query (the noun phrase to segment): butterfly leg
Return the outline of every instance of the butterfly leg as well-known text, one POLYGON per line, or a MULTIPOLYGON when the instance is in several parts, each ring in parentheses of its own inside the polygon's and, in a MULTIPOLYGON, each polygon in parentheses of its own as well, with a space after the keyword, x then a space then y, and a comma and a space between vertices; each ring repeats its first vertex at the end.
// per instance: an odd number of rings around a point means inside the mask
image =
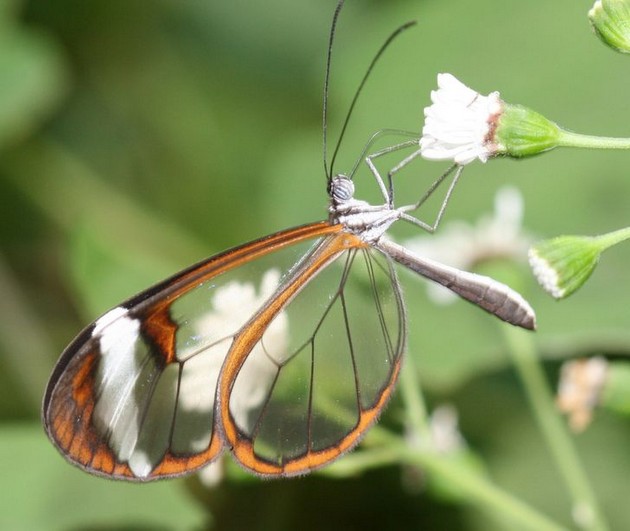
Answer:
POLYGON ((436 179, 421 198, 414 204, 404 206, 397 209, 401 212, 401 219, 420 226, 428 232, 433 233, 437 229, 452 195, 454 189, 463 171, 464 166, 453 164, 450 168, 436 179), (412 212, 421 207, 424 203, 435 191, 454 171, 455 173, 446 193, 434 222, 430 225, 407 213, 412 212))
MULTIPOLYGON (((374 160, 382 156, 407 148, 414 146, 418 144, 417 137, 382 149, 365 157, 365 162, 375 178, 383 196, 390 208, 394 208, 394 195, 393 180, 392 178, 395 172, 394 170, 390 170, 387 174, 387 187, 374 162, 374 160)), ((398 172, 397 168, 402 165, 400 163, 393 168, 398 172)), ((404 160, 410 159, 410 157, 415 158, 415 154, 405 158, 404 160)))
MULTIPOLYGON (((416 203, 397 208, 401 214, 401 218, 424 229, 431 234, 437 229, 452 195, 454 189, 463 171, 463 166, 454 164, 438 177, 416 203), (436 190, 454 171, 455 173, 434 221, 430 224, 409 214, 418 209, 431 197, 436 190)), ((387 187, 373 160, 379 157, 410 146, 415 141, 408 141, 385 148, 365 157, 365 161, 376 180, 385 200, 390 208, 394 209, 394 199, 393 176, 420 155, 420 150, 415 151, 406 157, 387 173, 387 187)))

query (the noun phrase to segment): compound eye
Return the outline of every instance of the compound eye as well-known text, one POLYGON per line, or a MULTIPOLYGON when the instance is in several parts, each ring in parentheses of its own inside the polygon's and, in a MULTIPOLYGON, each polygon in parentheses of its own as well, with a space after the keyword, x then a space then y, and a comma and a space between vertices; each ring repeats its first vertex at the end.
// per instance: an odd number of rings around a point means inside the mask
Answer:
POLYGON ((334 200, 339 203, 348 201, 352 199, 354 195, 354 185, 352 180, 347 177, 343 175, 338 175, 333 179, 331 187, 331 195, 334 200))

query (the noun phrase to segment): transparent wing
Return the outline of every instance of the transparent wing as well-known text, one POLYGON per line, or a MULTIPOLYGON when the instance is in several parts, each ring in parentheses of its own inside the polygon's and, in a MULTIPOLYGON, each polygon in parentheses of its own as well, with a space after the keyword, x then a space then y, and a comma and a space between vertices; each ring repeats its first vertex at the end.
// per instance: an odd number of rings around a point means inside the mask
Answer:
POLYGON ((354 446, 383 409, 391 393, 399 370, 405 339, 405 317, 400 288, 390 259, 352 235, 342 233, 328 238, 302 262, 271 304, 262 309, 236 338, 220 380, 220 408, 225 436, 237 459, 247 468, 261 475, 289 475, 302 474, 326 464, 354 446))
MULTIPOLYGON (((302 257, 341 227, 318 223, 280 233, 229 251, 194 266, 150 289, 107 313, 83 331, 64 352, 53 373, 44 399, 43 418, 49 437, 69 461, 92 473, 130 480, 147 480, 184 474, 206 464, 219 455, 224 445, 216 426, 215 400, 218 377, 234 338, 248 321, 269 303, 287 280, 293 277, 302 257)), ((283 332, 277 320, 268 329, 265 342, 283 332)), ((250 403, 262 391, 254 386, 250 403)), ((245 400, 241 407, 246 411, 249 403, 245 400)), ((265 382, 265 373, 260 372, 260 381, 265 382)))

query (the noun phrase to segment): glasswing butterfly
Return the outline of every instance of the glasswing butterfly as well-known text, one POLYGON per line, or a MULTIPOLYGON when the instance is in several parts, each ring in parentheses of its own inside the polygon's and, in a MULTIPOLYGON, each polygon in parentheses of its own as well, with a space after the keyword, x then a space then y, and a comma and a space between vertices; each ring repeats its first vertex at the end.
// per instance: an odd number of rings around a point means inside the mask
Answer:
MULTIPOLYGON (((242 466, 262 476, 288 476, 306 473, 327 464, 354 447, 385 407, 397 380, 406 340, 405 304, 395 269, 396 262, 442 285, 507 322, 532 330, 536 324, 532 308, 519 294, 494 280, 421 258, 386 237, 385 232, 399 219, 432 231, 437 225, 458 176, 458 169, 433 228, 411 214, 446 176, 437 180, 420 202, 405 207, 394 207, 391 174, 387 187, 371 160, 413 143, 415 139, 364 157, 385 199, 376 206, 355 198, 352 178, 332 171, 327 168, 329 204, 327 220, 289 229, 221 253, 183 271, 124 302, 89 325, 67 346, 54 370, 44 397, 43 420, 49 439, 70 462, 91 473, 119 479, 142 481, 185 475, 213 461, 227 448, 242 466)), ((324 94, 324 161, 326 157, 326 109, 331 47, 342 0, 335 11, 329 45, 324 94)), ((391 40, 410 25, 404 25, 391 35, 371 63, 368 73, 391 40)), ((367 73, 346 116, 346 125, 367 73)))

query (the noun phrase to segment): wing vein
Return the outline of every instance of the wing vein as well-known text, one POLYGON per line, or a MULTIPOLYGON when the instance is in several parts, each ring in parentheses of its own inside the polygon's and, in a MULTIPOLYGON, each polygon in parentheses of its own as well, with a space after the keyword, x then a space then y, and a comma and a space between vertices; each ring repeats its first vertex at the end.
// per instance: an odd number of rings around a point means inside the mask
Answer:
MULTIPOLYGON (((374 302, 380 326, 384 339, 387 354, 389 362, 392 363, 394 358, 393 347, 383 312, 383 307, 379 292, 376 284, 376 280, 374 270, 374 261, 368 251, 364 251, 365 257, 374 302)), ((391 277, 391 271, 387 271, 383 267, 383 271, 391 277)))
POLYGON ((354 261, 356 254, 353 252, 348 258, 344 267, 344 273, 341 280, 339 288, 340 299, 342 307, 343 317, 351 360, 354 379, 356 404, 359 416, 361 411, 361 395, 356 361, 348 312, 344 291, 345 284, 354 261))

